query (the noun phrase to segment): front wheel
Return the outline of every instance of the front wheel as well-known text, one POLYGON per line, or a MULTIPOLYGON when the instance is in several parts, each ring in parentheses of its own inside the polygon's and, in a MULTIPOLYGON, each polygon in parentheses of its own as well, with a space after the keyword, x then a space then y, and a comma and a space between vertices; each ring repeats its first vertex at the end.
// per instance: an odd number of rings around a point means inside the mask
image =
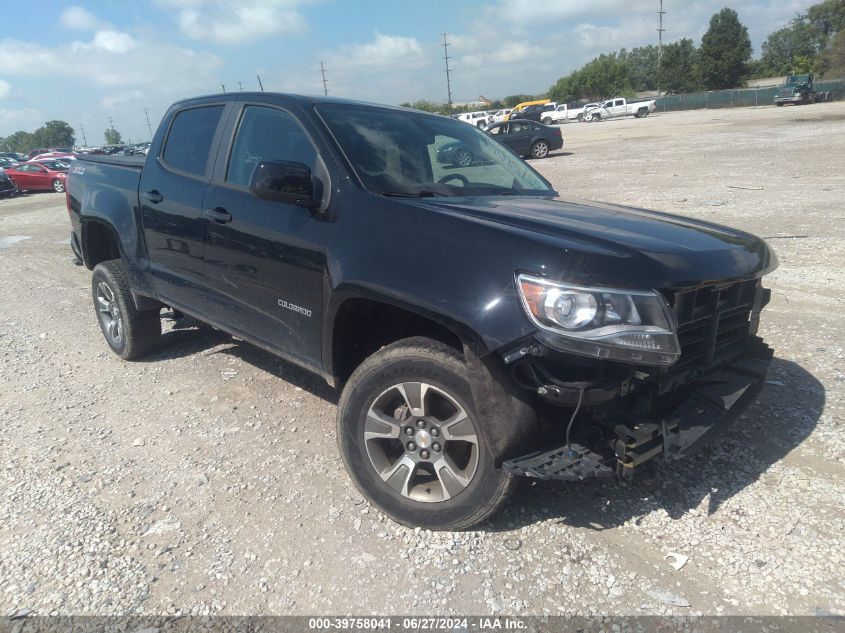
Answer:
POLYGON ((153 348, 161 340, 161 323, 158 310, 138 311, 133 300, 125 270, 120 260, 110 260, 98 264, 94 269, 92 277, 92 289, 93 301, 100 327, 104 337, 111 348, 117 355, 126 360, 138 358, 153 348))
POLYGON ((552 123, 552 119, 547 117, 545 118, 543 118, 541 122, 546 125, 551 125, 552 123))
POLYGON ((350 477, 364 496, 383 512, 399 523, 437 530, 466 529, 488 518, 504 503, 517 483, 512 476, 496 468, 475 409, 463 358, 455 349, 431 339, 416 337, 398 341, 373 354, 355 371, 344 389, 338 407, 337 434, 340 451, 350 477))
POLYGON ((65 190, 64 182, 60 179, 56 178, 58 179, 53 180, 52 185, 53 190, 58 193, 63 193, 65 190))
POLYGON ((534 142, 531 148, 531 156, 536 159, 544 158, 548 155, 549 151, 549 147, 548 143, 544 140, 538 140, 534 142))

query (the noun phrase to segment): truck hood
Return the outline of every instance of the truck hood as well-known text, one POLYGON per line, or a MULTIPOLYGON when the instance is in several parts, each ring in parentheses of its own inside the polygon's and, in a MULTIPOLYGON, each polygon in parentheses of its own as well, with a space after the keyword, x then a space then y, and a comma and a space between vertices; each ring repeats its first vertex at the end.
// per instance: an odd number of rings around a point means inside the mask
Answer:
POLYGON ((655 211, 591 202, 541 197, 475 197, 477 198, 425 199, 417 203, 439 212, 461 216, 468 220, 495 226, 564 249, 580 263, 595 285, 641 288, 662 288, 690 286, 731 279, 752 278, 773 270, 777 265, 777 260, 764 241, 752 235, 732 228, 655 211))

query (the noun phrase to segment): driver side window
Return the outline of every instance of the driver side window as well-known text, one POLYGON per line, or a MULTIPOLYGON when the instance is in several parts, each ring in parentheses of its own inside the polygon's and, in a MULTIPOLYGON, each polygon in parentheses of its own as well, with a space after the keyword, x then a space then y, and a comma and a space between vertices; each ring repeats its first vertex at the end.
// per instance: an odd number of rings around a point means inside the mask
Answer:
POLYGON ((227 170, 226 181, 239 186, 248 187, 254 170, 259 163, 269 161, 282 161, 304 163, 312 172, 315 170, 316 152, 310 140, 301 126, 293 117, 284 111, 269 107, 259 106, 248 106, 244 109, 232 149, 227 170))

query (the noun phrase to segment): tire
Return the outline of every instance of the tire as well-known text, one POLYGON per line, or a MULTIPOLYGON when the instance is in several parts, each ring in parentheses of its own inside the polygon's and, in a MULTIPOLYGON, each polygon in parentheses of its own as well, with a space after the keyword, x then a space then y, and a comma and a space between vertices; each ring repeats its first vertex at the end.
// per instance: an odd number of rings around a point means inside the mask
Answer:
POLYGON ((53 180, 52 184, 52 188, 55 192, 59 193, 63 193, 65 190, 65 186, 62 180, 57 178, 53 180))
POLYGON ((473 164, 473 157, 470 151, 462 148, 456 151, 455 155, 454 166, 467 167, 473 164))
POLYGON ((579 113, 579 114, 577 117, 578 122, 583 122, 585 117, 584 114, 585 113, 579 113))
POLYGON ((549 146, 548 142, 542 139, 539 139, 532 144, 531 149, 531 157, 537 159, 541 159, 546 157, 549 153, 549 146))
POLYGON ((92 279, 92 296, 97 319, 104 337, 111 348, 117 355, 126 360, 138 358, 148 352, 158 344, 161 338, 161 323, 158 310, 138 311, 131 295, 130 288, 124 267, 120 260, 110 260, 99 264, 94 268, 92 279))
POLYGON ((346 468, 356 487, 375 506, 400 524, 435 530, 462 530, 484 521, 501 507, 517 484, 517 479, 496 467, 475 412, 465 364, 460 353, 445 344, 427 338, 415 337, 401 340, 381 349, 363 362, 353 374, 343 390, 338 407, 337 432, 339 448, 346 468))
POLYGON ((589 121, 592 122, 600 122, 602 116, 598 113, 596 113, 594 114, 589 115, 589 121))
POLYGON ((552 123, 552 119, 547 117, 540 121, 545 125, 551 125, 552 123))
POLYGON ((643 118, 647 116, 648 112, 646 108, 642 108, 637 111, 637 112, 635 116, 637 118, 643 118))

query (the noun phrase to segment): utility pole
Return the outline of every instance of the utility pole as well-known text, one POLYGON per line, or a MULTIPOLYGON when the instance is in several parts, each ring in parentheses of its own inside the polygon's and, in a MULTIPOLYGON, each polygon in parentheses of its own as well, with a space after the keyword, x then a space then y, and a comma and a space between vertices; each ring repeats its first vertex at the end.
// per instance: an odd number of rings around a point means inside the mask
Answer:
POLYGON ((85 133, 84 127, 81 123, 80 125, 80 129, 83 139, 83 143, 87 148, 87 139, 85 133))
POLYGON ((109 116, 108 119, 110 127, 110 129, 114 130, 115 129, 114 127, 113 120, 111 116, 109 116))
POLYGON ((226 93, 225 84, 221 84, 222 92, 225 93, 226 93))
POLYGON ((262 92, 264 91, 263 84, 262 82, 259 74, 256 74, 257 77, 260 89, 262 92))
POLYGON ((148 114, 148 108, 144 108, 145 116, 151 140, 153 135, 151 125, 148 114))
POLYGON ((448 33, 443 33, 443 42, 444 54, 445 70, 447 85, 447 91, 448 99, 447 101, 450 114, 452 110, 452 98, 449 63, 448 48, 449 45, 447 41, 447 37, 448 33))
POLYGON ((658 11, 659 17, 659 29, 658 27, 659 40, 657 62, 657 88, 658 96, 660 96, 660 71, 662 51, 662 35, 665 30, 663 27, 663 15, 667 13, 667 12, 663 10, 663 0, 660 0, 660 10, 658 11))
POLYGON ((322 81, 324 90, 324 95, 326 96, 328 95, 327 82, 323 60, 320 63, 322 77, 322 81))
POLYGON ((243 91, 242 82, 240 81, 238 81, 239 89, 242 93, 243 91))

